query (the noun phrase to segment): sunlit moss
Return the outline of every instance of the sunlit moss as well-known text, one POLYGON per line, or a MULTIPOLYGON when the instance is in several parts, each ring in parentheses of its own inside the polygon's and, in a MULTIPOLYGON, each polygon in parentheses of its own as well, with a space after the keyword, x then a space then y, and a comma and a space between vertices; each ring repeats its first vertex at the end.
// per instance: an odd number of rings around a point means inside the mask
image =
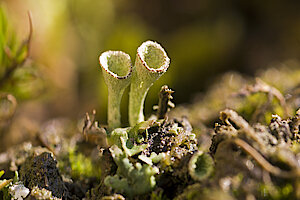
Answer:
POLYGON ((99 168, 92 163, 92 161, 90 157, 87 157, 81 153, 76 151, 75 149, 71 149, 69 152, 69 158, 71 166, 71 173, 72 177, 76 178, 87 177, 95 177, 100 178, 101 174, 101 172, 100 168, 99 168))
POLYGON ((263 93, 256 93, 245 97, 245 98, 239 105, 236 109, 245 119, 252 122, 253 121, 257 121, 261 122, 265 124, 268 124, 272 118, 272 115, 275 113, 282 117, 284 112, 282 106, 280 105, 278 100, 273 98, 269 103, 268 95, 263 93))
POLYGON ((263 183, 259 185, 259 189, 261 197, 261 199, 270 200, 290 200, 295 199, 295 197, 293 193, 293 189, 294 191, 292 184, 288 183, 283 185, 284 186, 276 186, 268 185, 263 183))

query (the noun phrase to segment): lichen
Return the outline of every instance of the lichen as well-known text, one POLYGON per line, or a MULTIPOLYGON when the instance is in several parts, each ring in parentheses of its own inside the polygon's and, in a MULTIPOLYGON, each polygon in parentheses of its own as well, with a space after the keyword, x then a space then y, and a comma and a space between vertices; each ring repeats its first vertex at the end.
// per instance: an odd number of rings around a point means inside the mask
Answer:
POLYGON ((155 184, 156 184, 154 175, 159 172, 158 168, 146 164, 142 164, 138 162, 134 164, 132 163, 124 152, 115 145, 110 148, 113 158, 116 163, 118 167, 116 175, 112 176, 107 176, 104 181, 105 185, 112 187, 115 191, 126 194, 128 197, 132 198, 133 196, 140 195, 146 193, 150 191, 154 188, 155 184))
POLYGON ((192 178, 197 181, 200 181, 210 176, 211 175, 214 168, 214 162, 210 155, 202 152, 203 151, 199 151, 193 155, 189 162, 189 172, 192 178))
MULTIPOLYGON (((191 132, 190 126, 187 121, 174 119, 170 120, 163 119, 159 120, 149 119, 151 120, 140 122, 136 126, 129 128, 117 128, 108 135, 108 142, 111 146, 109 150, 112 156, 114 162, 117 166, 116 173, 108 175, 104 180, 104 184, 112 188, 116 192, 126 195, 126 197, 132 198, 135 196, 145 195, 154 189, 159 184, 160 186, 166 177, 178 179, 183 181, 183 185, 187 184, 186 172, 187 174, 189 169, 183 170, 182 165, 190 159, 191 155, 197 151, 195 135, 191 132)), ((208 161, 206 167, 210 167, 208 161)))

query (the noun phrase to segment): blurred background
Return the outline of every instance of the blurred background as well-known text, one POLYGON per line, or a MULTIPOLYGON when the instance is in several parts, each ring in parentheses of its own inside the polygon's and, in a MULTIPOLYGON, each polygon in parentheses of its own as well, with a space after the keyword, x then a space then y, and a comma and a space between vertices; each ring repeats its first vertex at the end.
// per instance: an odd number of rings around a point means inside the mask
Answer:
MULTIPOLYGON (((121 50, 127 52, 134 62, 137 47, 146 40, 154 40, 161 44, 167 52, 171 60, 171 64, 167 73, 155 83, 149 92, 146 100, 145 113, 149 116, 152 111, 152 106, 158 102, 158 91, 163 84, 167 84, 175 91, 174 96, 175 104, 189 103, 198 93, 203 92, 225 72, 230 71, 236 71, 253 77, 257 71, 291 59, 297 61, 300 57, 300 1, 292 0, 285 0, 261 1, 257 0, 247 1, 230 0, 226 1, 204 0, 167 0, 163 1, 159 0, 64 0, 0 0, 7 14, 8 20, 16 30, 18 38, 23 39, 27 37, 29 30, 27 11, 31 11, 34 29, 30 54, 30 58, 36 64, 43 82, 37 82, 29 86, 39 88, 36 93, 29 98, 23 94, 13 93, 22 104, 18 112, 25 112, 33 119, 40 121, 59 116, 77 119, 93 109, 97 109, 97 117, 101 124, 106 124, 107 91, 98 62, 98 58, 101 53, 107 50, 121 50)), ((127 124, 127 115, 128 95, 125 93, 122 104, 123 124, 127 124)))

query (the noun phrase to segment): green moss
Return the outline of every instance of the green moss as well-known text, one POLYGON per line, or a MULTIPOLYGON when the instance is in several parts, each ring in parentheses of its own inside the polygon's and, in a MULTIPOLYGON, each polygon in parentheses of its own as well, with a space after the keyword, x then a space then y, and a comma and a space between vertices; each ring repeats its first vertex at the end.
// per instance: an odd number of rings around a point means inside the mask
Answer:
POLYGON ((258 121, 264 124, 268 124, 271 120, 272 119, 272 115, 275 113, 282 117, 284 113, 284 111, 282 107, 277 99, 273 98, 269 104, 268 99, 268 95, 264 93, 256 93, 250 95, 245 98, 236 110, 248 121, 258 121))
POLYGON ((254 94, 247 97, 237 110, 246 120, 250 120, 257 107, 262 105, 267 101, 267 97, 266 95, 261 93, 256 93, 258 94, 254 94))
POLYGON ((150 196, 150 199, 153 200, 168 200, 168 198, 167 197, 163 195, 163 190, 159 190, 157 191, 153 191, 150 196))
POLYGON ((271 200, 290 200, 295 199, 293 192, 293 187, 291 183, 287 183, 282 186, 273 186, 265 184, 263 184, 263 183, 259 185, 259 191, 262 199, 271 200))
POLYGON ((100 178, 101 174, 101 169, 96 166, 93 165, 91 158, 87 157, 81 153, 76 152, 75 148, 69 151, 69 157, 72 171, 71 172, 73 178, 90 177, 95 177, 100 178))

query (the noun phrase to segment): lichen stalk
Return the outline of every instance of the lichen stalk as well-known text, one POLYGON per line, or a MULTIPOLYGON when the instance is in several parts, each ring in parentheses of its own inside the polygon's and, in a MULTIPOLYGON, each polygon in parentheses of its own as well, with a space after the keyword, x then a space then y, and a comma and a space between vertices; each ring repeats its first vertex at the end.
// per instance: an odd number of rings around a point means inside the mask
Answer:
POLYGON ((101 54, 99 58, 100 65, 101 65, 105 83, 106 83, 108 90, 108 127, 110 131, 116 128, 121 126, 121 121, 120 106, 122 97, 124 92, 126 88, 130 83, 132 68, 131 60, 129 55, 123 52, 119 51, 108 51, 101 54))
POLYGON ((123 95, 124 91, 125 90, 123 90, 116 92, 114 91, 116 90, 113 90, 108 93, 108 122, 109 128, 115 129, 113 128, 121 127, 121 118, 120 109, 121 99, 123 95))
POLYGON ((135 64, 133 70, 133 72, 131 84, 129 98, 129 122, 131 126, 133 126, 142 121, 144 121, 144 115, 143 110, 144 106, 144 102, 148 91, 155 81, 166 72, 169 66, 170 60, 167 55, 164 49, 158 43, 151 41, 146 41, 138 48, 137 53, 135 64))

